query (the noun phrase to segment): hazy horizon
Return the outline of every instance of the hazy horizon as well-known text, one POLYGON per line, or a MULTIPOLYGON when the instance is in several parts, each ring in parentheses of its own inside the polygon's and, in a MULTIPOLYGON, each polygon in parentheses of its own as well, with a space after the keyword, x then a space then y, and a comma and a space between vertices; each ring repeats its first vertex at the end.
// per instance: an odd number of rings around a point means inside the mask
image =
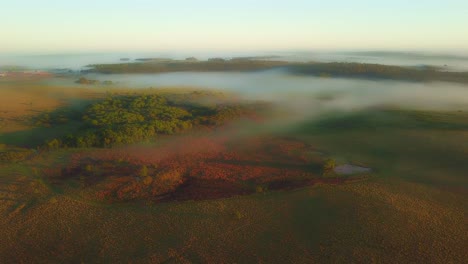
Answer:
POLYGON ((54 56, 69 55, 74 56, 104 54, 128 54, 132 55, 157 54, 175 54, 183 56, 189 55, 212 54, 226 57, 239 55, 240 56, 246 55, 259 56, 280 56, 286 54, 299 54, 303 53, 316 54, 328 54, 377 53, 385 53, 390 54, 394 53, 411 55, 432 56, 458 56, 463 57, 468 56, 468 48, 464 49, 389 49, 356 48, 352 49, 338 49, 312 48, 294 49, 265 49, 237 50, 225 49, 227 50, 204 49, 165 49, 141 50, 137 49, 119 50, 68 50, 46 51, 0 51, 0 56, 54 56))
POLYGON ((192 2, 179 0, 165 3, 144 0, 130 1, 94 1, 86 0, 78 2, 25 0, 4 2, 0 11, 1 22, 4 26, 0 54, 17 53, 53 54, 62 53, 110 52, 171 52, 184 51, 200 52, 206 50, 220 52, 293 51, 312 50, 322 51, 339 50, 374 50, 467 53, 468 37, 464 28, 468 23, 468 2, 455 0, 447 1, 426 1, 422 4, 417 2, 397 1, 385 3, 363 0, 350 2, 338 0, 324 2, 296 0, 285 2, 263 0, 252 2, 244 0, 230 3, 209 0, 192 2))

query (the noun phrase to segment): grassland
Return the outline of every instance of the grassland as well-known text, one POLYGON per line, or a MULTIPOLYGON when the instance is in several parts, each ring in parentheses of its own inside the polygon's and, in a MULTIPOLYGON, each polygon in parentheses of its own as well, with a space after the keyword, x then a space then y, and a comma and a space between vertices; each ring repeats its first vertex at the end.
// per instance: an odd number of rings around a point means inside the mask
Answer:
POLYGON ((381 175, 387 177, 396 177, 433 185, 446 188, 463 189, 468 185, 466 174, 468 168, 465 161, 468 156, 468 128, 467 123, 468 113, 455 111, 415 111, 411 110, 373 109, 372 110, 352 113, 335 113, 313 122, 301 124, 293 133, 304 139, 312 140, 321 147, 333 153, 337 153, 338 157, 361 162, 373 168, 379 168, 381 175))
MULTIPOLYGON (((449 263, 463 263, 468 257, 465 247, 467 240, 466 214, 468 206, 466 198, 468 145, 467 112, 418 111, 399 109, 373 109, 350 113, 331 113, 314 120, 308 120, 280 133, 247 135, 235 131, 246 127, 237 125, 199 128, 189 134, 161 136, 151 143, 114 146, 110 148, 74 147, 35 151, 45 140, 75 131, 73 123, 59 124, 52 122, 49 127, 39 127, 29 122, 32 117, 59 109, 87 109, 91 103, 102 102, 108 95, 103 90, 61 89, 48 87, 35 83, 2 83, 1 94, 12 96, 3 119, 10 124, 17 124, 15 129, 4 128, 0 137, 1 151, 19 153, 12 162, 7 154, 0 164, 0 259, 7 263, 129 262, 134 263, 449 263), (372 174, 347 176, 324 175, 321 167, 325 159, 332 157, 339 164, 350 163, 372 168, 372 174), (182 189, 195 196, 180 196, 180 182, 181 170, 193 173, 192 177, 230 182, 230 189, 225 189, 225 185, 197 185, 192 189, 182 189), (223 196, 209 196, 207 190, 221 188, 223 196), (167 193, 177 194, 179 199, 165 199, 167 193), (301 185, 286 185, 286 179, 301 185), (243 191, 229 193, 233 186, 243 191), (45 104, 34 104, 41 98, 45 104), (282 188, 275 189, 280 181, 282 188)), ((208 102, 224 102, 230 99, 208 93, 157 91, 179 102, 211 98, 208 102)), ((249 125, 262 125, 262 119, 253 119, 249 125)), ((147 89, 140 94, 155 94, 147 89)))
POLYGON ((463 207, 467 204, 463 196, 443 191, 422 185, 403 181, 378 179, 343 185, 325 185, 284 192, 270 192, 224 199, 150 205, 132 204, 108 204, 82 198, 78 193, 59 193, 37 180, 26 178, 19 168, 10 168, 13 173, 1 180, 9 180, 10 200, 2 204, 4 216, 1 221, 2 246, 0 252, 2 259, 29 262, 71 262, 79 260, 85 262, 133 262, 137 263, 192 262, 283 262, 291 263, 356 262, 405 263, 414 262, 437 263, 462 263, 467 256, 463 246, 466 241, 466 230, 463 207))

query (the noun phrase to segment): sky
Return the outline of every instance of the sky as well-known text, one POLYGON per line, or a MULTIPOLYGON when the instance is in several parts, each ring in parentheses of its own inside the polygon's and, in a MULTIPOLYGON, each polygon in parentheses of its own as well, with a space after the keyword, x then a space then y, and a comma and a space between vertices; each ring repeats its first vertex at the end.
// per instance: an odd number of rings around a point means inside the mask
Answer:
POLYGON ((370 0, 329 0, 325 1, 307 0, 226 0, 173 0, 169 1, 149 0, 54 0, 0 0, 0 53, 27 52, 119 51, 209 50, 224 51, 297 50, 461 50, 468 51, 468 0, 394 0, 390 1, 370 0))

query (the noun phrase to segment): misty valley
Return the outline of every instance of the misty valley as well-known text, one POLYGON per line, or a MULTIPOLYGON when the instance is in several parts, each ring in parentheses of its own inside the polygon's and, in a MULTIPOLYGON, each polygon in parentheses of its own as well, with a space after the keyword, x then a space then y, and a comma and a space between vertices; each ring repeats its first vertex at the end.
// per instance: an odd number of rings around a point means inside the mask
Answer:
POLYGON ((5 65, 0 68, 0 186, 0 259, 16 260, 20 263, 54 262, 209 263, 462 263, 465 258, 468 159, 468 75, 466 58, 393 53, 353 53, 351 59, 346 60, 338 53, 326 58, 316 55, 315 60, 299 61, 303 54, 290 55, 194 58, 129 57, 118 54, 83 58, 69 65, 60 64, 65 58, 22 58, 25 66, 5 65), (418 62, 448 61, 448 65, 419 65, 418 62), (367 61, 372 54, 384 61, 367 61))

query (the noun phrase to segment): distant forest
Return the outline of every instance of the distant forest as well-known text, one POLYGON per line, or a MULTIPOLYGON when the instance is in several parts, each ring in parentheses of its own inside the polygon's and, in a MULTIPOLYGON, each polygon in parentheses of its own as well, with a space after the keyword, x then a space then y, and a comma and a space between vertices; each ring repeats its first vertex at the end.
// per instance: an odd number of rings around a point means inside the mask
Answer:
POLYGON ((332 78, 333 77, 371 79, 400 80, 421 82, 436 81, 468 83, 468 72, 456 72, 444 71, 439 68, 427 66, 415 67, 407 67, 376 64, 354 63, 341 63, 337 62, 329 63, 320 63, 316 62, 302 63, 295 63, 283 61, 271 60, 260 60, 248 58, 238 58, 227 60, 220 58, 215 58, 204 61, 199 61, 194 58, 189 58, 186 60, 169 60, 147 59, 143 62, 111 64, 102 64, 90 65, 91 69, 83 72, 91 72, 109 74, 136 73, 155 73, 178 72, 237 72, 256 71, 280 68, 287 70, 290 74, 298 74, 332 78))

